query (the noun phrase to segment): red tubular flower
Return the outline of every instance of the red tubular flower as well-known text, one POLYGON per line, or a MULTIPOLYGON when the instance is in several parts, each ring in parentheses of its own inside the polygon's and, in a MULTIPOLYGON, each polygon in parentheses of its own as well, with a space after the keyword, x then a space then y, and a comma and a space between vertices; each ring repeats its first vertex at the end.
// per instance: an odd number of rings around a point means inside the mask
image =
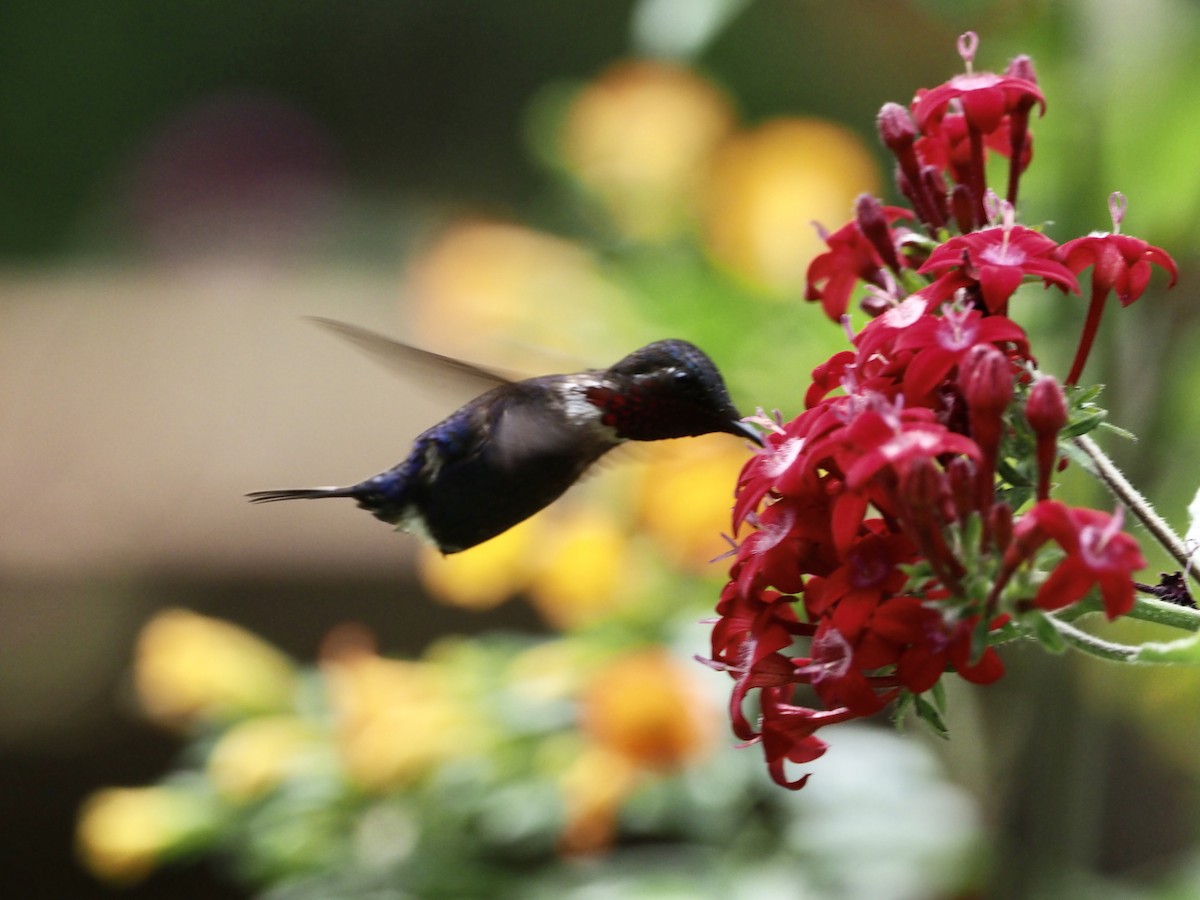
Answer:
POLYGON ((1148 285, 1153 265, 1157 265, 1170 274, 1169 288, 1177 282, 1178 270, 1172 257, 1163 250, 1142 240, 1118 233, 1125 211, 1125 197, 1116 191, 1110 197, 1109 205, 1114 224, 1114 233, 1096 233, 1067 242, 1060 250, 1066 266, 1077 274, 1089 266, 1093 267, 1091 301, 1076 356, 1066 382, 1075 385, 1081 375, 1100 323, 1108 294, 1114 290, 1122 306, 1128 306, 1140 297, 1148 285))
MULTIPOLYGON (((1009 148, 1007 154, 1010 158, 1010 165, 1008 187, 1006 198, 1010 204, 1016 205, 1020 176, 1028 165, 1032 156, 1032 141, 1028 129, 1029 115, 1036 101, 1032 96, 1026 96, 1024 101, 1017 103, 1008 118, 1009 133, 1009 148)), ((1028 56, 1020 55, 1012 60, 1006 70, 1005 75, 1020 78, 1032 84, 1037 83, 1032 61, 1028 56)))
POLYGON ((1138 299, 1146 289, 1151 275, 1151 264, 1158 265, 1170 274, 1169 287, 1173 287, 1178 277, 1178 270, 1172 257, 1163 250, 1140 239, 1116 233, 1109 234, 1096 233, 1067 242, 1061 249, 1066 266, 1077 274, 1089 266, 1094 266, 1092 276, 1093 294, 1115 292, 1122 306, 1128 306, 1138 299))
POLYGON ((919 93, 913 104, 912 111, 918 128, 925 134, 944 116, 951 101, 958 100, 969 127, 983 135, 988 135, 1000 128, 1005 117, 1030 100, 1045 112, 1045 100, 1036 83, 1013 75, 1000 75, 986 72, 968 73, 953 77, 938 87, 919 93))
MULTIPOLYGON (((947 173, 959 184, 966 184, 972 176, 973 157, 969 126, 965 115, 960 113, 946 114, 934 127, 915 142, 915 153, 923 164, 933 166, 942 172, 947 173)), ((995 130, 985 136, 984 148, 1006 157, 1014 154, 1014 141, 1021 141, 1015 155, 1016 167, 1024 170, 1032 156, 1032 143, 1027 131, 1018 136, 1006 117, 995 130)))
POLYGON ((907 109, 897 103, 885 103, 877 116, 877 129, 882 140, 897 159, 896 178, 897 187, 912 203, 918 218, 933 230, 943 226, 945 218, 937 195, 944 192, 944 186, 931 191, 931 186, 922 174, 923 167, 916 152, 917 132, 911 116, 907 109))
MULTIPOLYGON (((972 209, 971 224, 981 226, 986 220, 983 204, 985 188, 985 142, 1007 124, 1011 127, 1010 117, 1017 120, 1016 131, 1023 132, 1030 111, 1036 103, 1044 113, 1045 101, 1036 83, 1015 73, 1024 71, 1019 67, 1003 75, 991 73, 973 73, 971 67, 977 43, 975 33, 968 32, 960 38, 959 49, 968 71, 931 90, 919 92, 911 107, 918 128, 926 135, 936 133, 952 103, 956 103, 966 122, 969 164, 960 173, 960 184, 967 188, 972 209)), ((1011 136, 1008 141, 1010 149, 1014 141, 1011 136)), ((1013 164, 1020 165, 1019 155, 1013 164)), ((967 226, 960 216, 960 225, 967 226)))
POLYGON ((1057 501, 1044 500, 1039 502, 1015 524, 1013 545, 1008 553, 1027 557, 1046 540, 1054 540, 1067 554, 1039 589, 1034 601, 1039 608, 1050 610, 1060 609, 1083 598, 1092 587, 1099 586, 1107 618, 1112 619, 1129 612, 1134 602, 1133 573, 1146 566, 1136 539, 1121 531, 1124 517, 1084 508, 1071 508, 1057 501))
POLYGON ((793 790, 802 788, 809 778, 808 773, 792 782, 787 779, 784 767, 785 762, 804 763, 813 761, 824 754, 828 745, 814 735, 818 729, 855 718, 854 714, 845 709, 823 711, 793 705, 787 702, 788 694, 780 689, 767 689, 762 691, 762 726, 761 736, 769 774, 777 784, 793 790))
POLYGON ((768 421, 763 444, 739 475, 732 517, 733 535, 741 534, 712 629, 709 665, 733 678, 729 711, 733 732, 746 743, 762 743, 770 776, 781 786, 799 789, 809 776, 788 780, 787 763, 811 763, 827 750, 817 733, 824 726, 876 714, 900 694, 929 692, 948 671, 981 685, 1002 677, 1003 663, 988 641, 1000 627, 1029 632, 1021 612, 1062 609, 1097 589, 1110 619, 1129 611, 1134 601, 1133 573, 1146 564, 1135 539, 1121 531, 1122 517, 1050 501, 1050 479, 1069 408, 1059 383, 1038 374, 1025 331, 1005 315, 1011 296, 1026 279, 1078 294, 1077 272, 1092 266, 1092 307, 1072 378, 1078 375, 1107 294, 1114 290, 1125 306, 1140 297, 1156 264, 1176 279, 1176 264, 1163 250, 1118 233, 1122 209, 1114 196, 1114 235, 1094 235, 1059 246, 1047 236, 1015 223, 1013 207, 1020 175, 1032 157, 1029 116, 1045 104, 1028 57, 1016 57, 1003 75, 971 72, 976 37, 968 32, 959 42, 968 72, 916 97, 910 109, 886 104, 877 118, 880 136, 896 158, 896 181, 927 233, 914 235, 913 213, 862 195, 855 204, 855 220, 824 238, 828 248, 809 265, 805 295, 841 323, 857 282, 868 284, 871 318, 846 349, 816 367, 804 396, 805 410, 789 422, 768 421), (1012 406, 1018 387, 1029 389, 1024 414, 1034 437, 1038 478, 1036 505, 1018 519, 1011 505, 1028 497, 1023 472, 1031 443, 1012 406), (1010 158, 1007 200, 984 190, 984 164, 989 151, 1010 158), (944 228, 954 220, 965 233, 943 241, 944 228), (1063 554, 1039 552, 1053 541, 1063 554))

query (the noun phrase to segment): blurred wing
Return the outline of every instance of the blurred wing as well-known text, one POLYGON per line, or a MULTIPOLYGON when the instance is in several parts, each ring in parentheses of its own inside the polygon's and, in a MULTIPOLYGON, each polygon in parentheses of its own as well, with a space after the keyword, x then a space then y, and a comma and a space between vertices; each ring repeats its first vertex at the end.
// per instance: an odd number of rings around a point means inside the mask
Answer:
POLYGON ((501 467, 508 468, 516 463, 538 458, 561 455, 571 449, 571 431, 559 417, 547 416, 545 410, 537 404, 520 400, 506 403, 493 419, 489 436, 490 451, 501 467))
POLYGON ((513 374, 476 365, 451 357, 416 348, 363 328, 343 322, 321 317, 306 317, 313 323, 348 341, 385 366, 407 377, 422 373, 434 379, 453 378, 475 395, 495 387, 512 383, 521 379, 513 374))

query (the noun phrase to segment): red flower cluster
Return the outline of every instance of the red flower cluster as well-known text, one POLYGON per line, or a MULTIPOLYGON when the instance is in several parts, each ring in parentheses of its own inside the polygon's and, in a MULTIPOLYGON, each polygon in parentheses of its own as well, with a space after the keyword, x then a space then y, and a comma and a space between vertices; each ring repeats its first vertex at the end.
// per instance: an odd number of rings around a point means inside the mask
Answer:
POLYGON ((762 418, 766 444, 741 471, 733 515, 734 534, 747 525, 718 604, 709 664, 732 675, 731 719, 734 732, 746 743, 761 742, 772 778, 797 789, 809 776, 789 781, 784 765, 814 761, 827 747, 815 732, 828 725, 877 713, 894 699, 919 697, 949 671, 982 685, 1004 674, 993 639, 1032 632, 1039 617, 1085 598, 1096 587, 1110 619, 1128 612, 1134 601, 1132 573, 1145 565, 1135 540, 1122 531, 1122 516, 1066 506, 1049 498, 1060 435, 1070 419, 1069 401, 1055 378, 1038 373, 1024 329, 1005 315, 1011 295, 1028 279, 1078 294, 1077 274, 1092 265, 1093 297, 1115 289, 1124 305, 1144 291, 1152 262, 1175 274, 1174 262, 1161 250, 1119 235, 1092 236, 1063 245, 1014 221, 1019 176, 1032 158, 1029 112, 1045 105, 1028 58, 1017 58, 1003 76, 969 71, 976 43, 971 34, 959 42, 969 72, 919 95, 908 110, 891 103, 880 113, 880 134, 897 159, 897 183, 916 213, 862 197, 852 222, 826 237, 829 250, 811 263, 806 296, 840 321, 856 286, 869 286, 864 308, 875 316, 845 349, 815 369, 802 414, 786 424, 762 418), (989 149, 1011 159, 1006 200, 998 200, 984 188, 984 166, 989 149), (953 222, 963 234, 946 235, 953 222), (757 717, 745 710, 757 700, 757 717))

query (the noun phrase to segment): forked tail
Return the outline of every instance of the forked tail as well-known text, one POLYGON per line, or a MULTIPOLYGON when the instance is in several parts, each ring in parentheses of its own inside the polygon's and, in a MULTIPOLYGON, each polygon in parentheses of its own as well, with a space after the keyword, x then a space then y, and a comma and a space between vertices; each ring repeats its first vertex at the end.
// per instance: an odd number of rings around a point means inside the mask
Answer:
POLYGON ((355 487, 324 487, 322 488, 269 490, 249 493, 245 496, 253 503, 263 503, 296 499, 317 499, 335 497, 347 497, 358 498, 360 491, 355 487))

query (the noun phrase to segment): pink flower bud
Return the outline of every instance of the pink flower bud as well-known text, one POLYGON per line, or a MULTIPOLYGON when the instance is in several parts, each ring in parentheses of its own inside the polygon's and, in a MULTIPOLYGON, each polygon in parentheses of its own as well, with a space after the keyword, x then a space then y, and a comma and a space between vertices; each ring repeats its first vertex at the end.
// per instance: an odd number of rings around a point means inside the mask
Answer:
POLYGON ((911 148, 917 134, 915 125, 908 110, 896 103, 890 101, 882 107, 877 117, 877 128, 883 142, 894 154, 899 155, 911 148))

